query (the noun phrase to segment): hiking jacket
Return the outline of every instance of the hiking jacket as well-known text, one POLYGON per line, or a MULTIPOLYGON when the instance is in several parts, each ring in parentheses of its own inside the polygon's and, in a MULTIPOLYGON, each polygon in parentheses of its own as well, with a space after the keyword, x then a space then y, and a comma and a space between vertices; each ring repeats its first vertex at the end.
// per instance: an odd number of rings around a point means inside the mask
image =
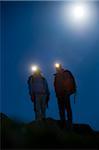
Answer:
POLYGON ((41 75, 39 76, 33 76, 33 75, 29 77, 28 82, 29 89, 29 93, 31 96, 35 94, 44 94, 49 95, 49 91, 48 86, 46 79, 42 76, 41 75))

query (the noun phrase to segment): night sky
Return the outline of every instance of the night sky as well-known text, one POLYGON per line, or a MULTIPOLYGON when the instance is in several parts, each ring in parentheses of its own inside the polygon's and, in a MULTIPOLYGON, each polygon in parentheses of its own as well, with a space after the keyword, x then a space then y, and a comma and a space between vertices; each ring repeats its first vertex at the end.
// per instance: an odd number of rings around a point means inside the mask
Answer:
POLYGON ((95 11, 95 15, 88 25, 81 30, 77 30, 77 27, 73 26, 69 26, 68 22, 68 18, 63 18, 62 14, 62 10, 63 6, 67 6, 69 2, 41 2, 20 2, 16 2, 1 2, 1 51, 1 82, 2 98, 0 111, 4 113, 13 119, 26 122, 31 122, 34 118, 33 105, 30 99, 28 92, 28 87, 27 82, 28 78, 31 74, 30 68, 31 64, 36 64, 40 66, 42 71, 48 82, 51 95, 49 103, 49 108, 47 111, 47 117, 51 117, 59 120, 59 117, 57 103, 54 91, 53 83, 54 77, 53 75, 55 72, 53 64, 57 61, 61 62, 65 68, 69 69, 72 72, 76 79, 78 92, 77 93, 77 101, 74 105, 73 96, 71 98, 71 102, 73 113, 73 123, 85 123, 90 124, 93 129, 99 130, 99 2, 97 1, 93 2, 89 2, 93 7, 95 11))

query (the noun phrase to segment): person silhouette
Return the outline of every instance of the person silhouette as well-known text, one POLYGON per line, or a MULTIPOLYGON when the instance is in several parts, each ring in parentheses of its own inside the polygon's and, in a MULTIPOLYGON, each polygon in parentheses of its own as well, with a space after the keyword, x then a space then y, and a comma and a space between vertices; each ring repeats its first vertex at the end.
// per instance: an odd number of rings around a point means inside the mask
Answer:
POLYGON ((28 78, 28 82, 29 92, 31 99, 34 104, 35 120, 39 121, 40 120, 45 120, 46 116, 46 108, 48 107, 48 103, 50 94, 47 81, 41 73, 41 70, 37 67, 34 66, 33 74, 28 78))
POLYGON ((75 80, 72 74, 69 70, 65 70, 63 69, 61 64, 55 64, 56 72, 54 75, 54 86, 57 99, 58 104, 59 112, 61 123, 62 128, 66 128, 65 109, 67 112, 68 125, 69 129, 72 129, 72 111, 70 103, 70 95, 74 93, 76 93, 76 85, 75 80))

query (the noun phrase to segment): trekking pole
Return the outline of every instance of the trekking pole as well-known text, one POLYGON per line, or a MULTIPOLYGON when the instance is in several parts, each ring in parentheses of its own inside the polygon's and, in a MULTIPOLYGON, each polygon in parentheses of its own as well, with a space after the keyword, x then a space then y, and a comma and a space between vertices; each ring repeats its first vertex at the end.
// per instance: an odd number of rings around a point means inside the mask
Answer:
POLYGON ((74 105, 76 103, 77 93, 78 92, 75 92, 74 97, 74 105))
MULTIPOLYGON (((79 124, 78 122, 79 116, 78 106, 76 109, 76 124, 80 125, 79 124)), ((74 104, 75 104, 77 97, 77 90, 74 95, 74 104)))

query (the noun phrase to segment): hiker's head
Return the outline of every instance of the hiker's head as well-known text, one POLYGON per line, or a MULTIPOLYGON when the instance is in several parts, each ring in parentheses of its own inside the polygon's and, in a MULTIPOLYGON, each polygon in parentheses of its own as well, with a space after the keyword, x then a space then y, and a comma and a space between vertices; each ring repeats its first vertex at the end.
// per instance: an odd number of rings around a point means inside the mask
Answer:
POLYGON ((62 65, 59 63, 55 63, 55 68, 57 72, 60 72, 62 68, 62 65))

